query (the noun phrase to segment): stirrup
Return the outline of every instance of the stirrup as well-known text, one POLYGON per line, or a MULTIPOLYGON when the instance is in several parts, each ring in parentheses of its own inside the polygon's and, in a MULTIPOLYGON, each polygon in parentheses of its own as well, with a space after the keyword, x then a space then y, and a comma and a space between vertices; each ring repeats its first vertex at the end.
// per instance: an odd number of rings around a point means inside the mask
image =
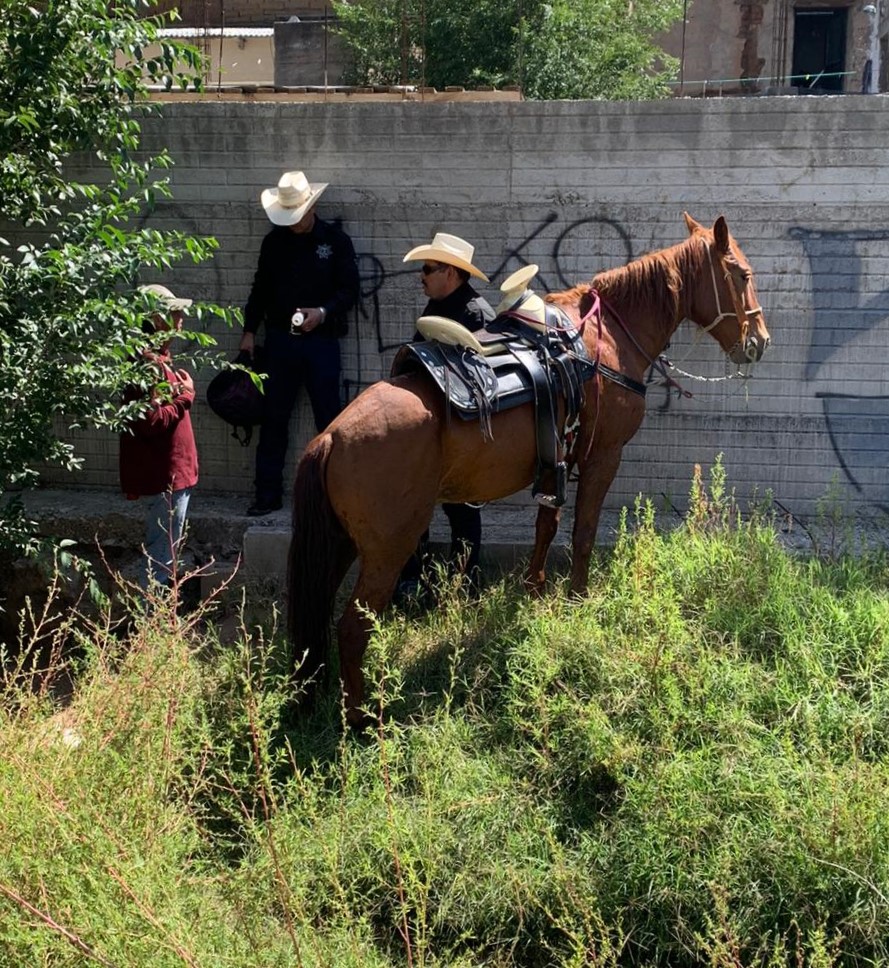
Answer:
POLYGON ((567 462, 558 462, 554 469, 556 480, 555 494, 547 494, 538 491, 539 475, 532 488, 532 497, 542 506, 553 508, 559 508, 565 504, 567 497, 567 462))

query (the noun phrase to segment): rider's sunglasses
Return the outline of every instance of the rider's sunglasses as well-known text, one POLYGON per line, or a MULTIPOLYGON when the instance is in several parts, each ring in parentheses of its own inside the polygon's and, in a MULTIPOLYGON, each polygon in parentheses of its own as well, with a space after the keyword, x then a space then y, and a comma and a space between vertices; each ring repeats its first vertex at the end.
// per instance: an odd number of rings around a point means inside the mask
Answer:
POLYGON ((431 274, 448 268, 447 264, 438 263, 436 264, 425 264, 421 267, 421 271, 424 276, 427 276, 431 274))

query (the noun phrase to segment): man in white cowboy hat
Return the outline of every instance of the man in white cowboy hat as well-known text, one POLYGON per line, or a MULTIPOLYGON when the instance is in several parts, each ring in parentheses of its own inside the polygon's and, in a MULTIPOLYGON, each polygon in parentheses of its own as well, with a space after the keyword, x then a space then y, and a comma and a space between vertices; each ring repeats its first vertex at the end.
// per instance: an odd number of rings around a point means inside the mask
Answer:
POLYGON ((317 430, 322 431, 341 410, 339 338, 347 331, 347 314, 358 298, 359 282, 355 252, 349 236, 337 226, 318 217, 314 208, 328 183, 310 183, 302 170, 283 173, 276 187, 262 191, 261 202, 274 228, 263 238, 257 269, 244 314, 244 331, 239 348, 252 356, 259 327, 264 324, 268 378, 265 384, 265 404, 256 456, 255 500, 247 510, 249 516, 265 515, 282 507, 283 471, 288 444, 289 424, 300 385, 306 386, 317 430))
MULTIPOLYGON (((413 248, 404 257, 403 262, 419 261, 422 287, 429 300, 421 316, 442 316, 458 321, 472 331, 480 329, 495 318, 494 310, 469 282, 472 277, 488 282, 487 276, 473 264, 474 247, 460 237, 445 233, 436 233, 431 243, 413 248)), ((444 503, 442 509, 448 519, 451 532, 451 562, 461 562, 472 587, 477 588, 480 579, 481 513, 477 505, 444 503)), ((428 532, 421 539, 420 546, 403 571, 399 583, 399 594, 403 596, 419 586, 428 532)), ((414 333, 414 340, 424 338, 418 333, 414 333)))

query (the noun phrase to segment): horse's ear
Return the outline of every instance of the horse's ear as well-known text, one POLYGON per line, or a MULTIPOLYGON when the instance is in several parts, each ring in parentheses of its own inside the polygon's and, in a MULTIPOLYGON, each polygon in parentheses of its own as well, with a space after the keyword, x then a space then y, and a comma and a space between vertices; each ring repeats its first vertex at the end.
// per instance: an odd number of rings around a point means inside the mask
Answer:
POLYGON ((690 234, 694 234, 697 231, 703 228, 688 212, 684 212, 683 215, 690 234))
POLYGON ((729 252, 730 248, 729 230, 724 216, 720 215, 715 222, 713 227, 714 237, 718 251, 724 254, 729 252))

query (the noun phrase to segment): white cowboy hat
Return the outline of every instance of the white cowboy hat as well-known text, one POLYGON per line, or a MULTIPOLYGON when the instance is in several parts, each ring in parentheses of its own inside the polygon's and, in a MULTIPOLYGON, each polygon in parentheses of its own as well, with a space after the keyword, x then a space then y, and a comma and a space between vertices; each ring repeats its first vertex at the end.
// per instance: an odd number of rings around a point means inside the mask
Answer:
POLYGON ((471 244, 456 236, 444 233, 436 233, 431 244, 416 247, 408 252, 402 261, 423 261, 427 260, 441 262, 464 270, 476 277, 488 282, 488 277, 472 264, 474 248, 471 244))
POLYGON ((164 308, 170 311, 181 311, 191 306, 193 301, 190 299, 176 297, 171 290, 164 286, 159 284, 151 284, 139 286, 139 291, 146 294, 153 295, 164 308))
POLYGON ((262 192, 261 197, 262 204, 271 222, 277 225, 285 226, 296 224, 316 202, 329 183, 310 184, 302 171, 290 171, 282 175, 276 188, 267 189, 262 192))

